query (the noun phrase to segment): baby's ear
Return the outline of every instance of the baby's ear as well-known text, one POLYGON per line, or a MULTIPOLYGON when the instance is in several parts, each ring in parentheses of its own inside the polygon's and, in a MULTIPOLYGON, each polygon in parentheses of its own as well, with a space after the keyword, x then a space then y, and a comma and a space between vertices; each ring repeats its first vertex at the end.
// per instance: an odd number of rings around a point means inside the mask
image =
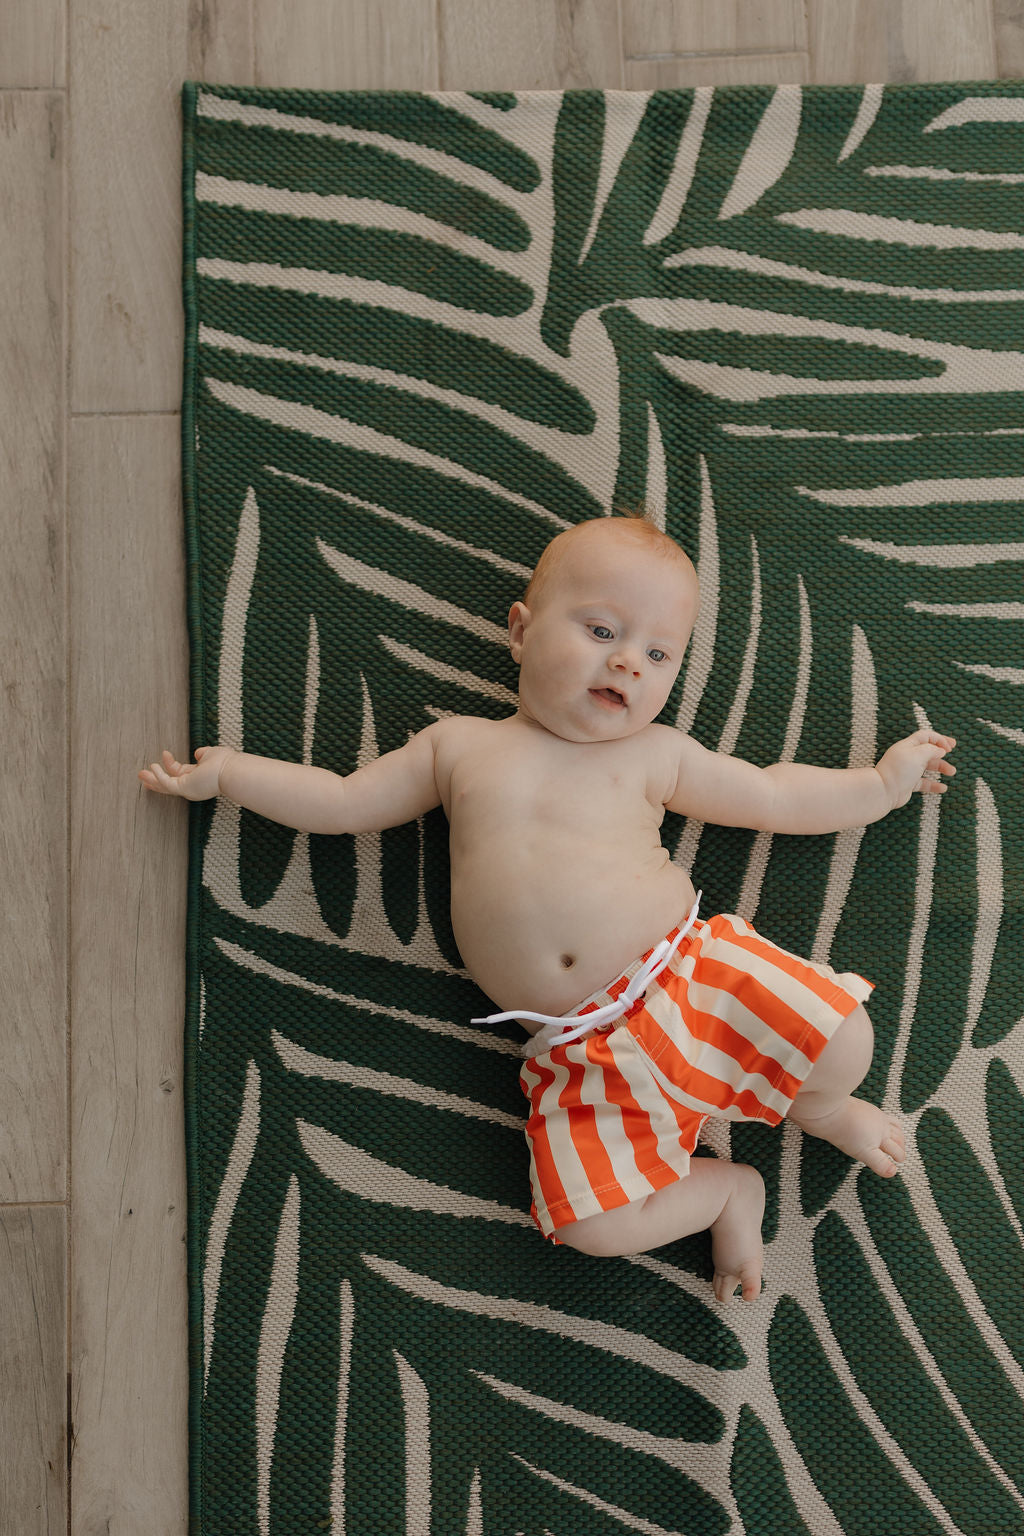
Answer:
POLYGON ((523 638, 531 619, 531 612, 523 602, 518 601, 512 605, 508 615, 509 645, 513 660, 518 664, 520 660, 523 638))

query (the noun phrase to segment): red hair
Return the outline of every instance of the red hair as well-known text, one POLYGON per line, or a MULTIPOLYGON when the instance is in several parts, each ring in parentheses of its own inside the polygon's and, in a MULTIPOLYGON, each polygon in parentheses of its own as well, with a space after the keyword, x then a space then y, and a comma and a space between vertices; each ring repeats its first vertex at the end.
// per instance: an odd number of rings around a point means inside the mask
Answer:
POLYGON ((575 525, 554 537, 543 550, 524 593, 523 601, 528 607, 537 601, 544 587, 565 563, 570 553, 573 541, 580 531, 599 525, 606 525, 633 539, 638 546, 681 561, 692 570, 691 562, 679 545, 657 525, 643 504, 633 507, 618 507, 608 516, 589 519, 575 525))

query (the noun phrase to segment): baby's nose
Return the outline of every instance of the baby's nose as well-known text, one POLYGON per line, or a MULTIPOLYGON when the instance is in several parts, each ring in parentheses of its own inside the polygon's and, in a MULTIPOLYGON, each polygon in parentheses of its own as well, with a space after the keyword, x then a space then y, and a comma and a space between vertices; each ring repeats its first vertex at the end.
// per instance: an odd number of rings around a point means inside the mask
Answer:
POLYGON ((616 670, 631 671, 634 677, 639 677, 641 674, 637 657, 631 653, 620 653, 613 658, 613 666, 616 670))

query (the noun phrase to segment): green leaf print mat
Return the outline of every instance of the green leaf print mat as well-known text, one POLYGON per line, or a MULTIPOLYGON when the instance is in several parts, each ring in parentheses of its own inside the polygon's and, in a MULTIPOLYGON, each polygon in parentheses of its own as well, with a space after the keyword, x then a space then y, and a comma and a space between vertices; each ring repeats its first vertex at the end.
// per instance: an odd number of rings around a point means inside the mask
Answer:
POLYGON ((184 92, 187 328, 184 446, 192 668, 192 746, 212 741, 347 772, 447 712, 505 716, 515 705, 504 618, 542 547, 558 528, 644 498, 698 563, 704 603, 686 666, 663 719, 748 760, 862 765, 924 723, 956 736, 958 775, 946 797, 921 797, 869 829, 805 840, 666 821, 664 842, 705 891, 705 910, 739 911, 782 945, 872 977, 877 1047, 865 1094, 905 1118, 910 1152, 903 1176, 885 1183, 793 1128, 709 1127, 704 1154, 754 1162, 767 1184, 765 1294, 752 1306, 715 1304, 705 1235, 630 1260, 593 1259, 544 1242, 530 1222, 517 1028, 471 1025, 489 1006, 465 976, 449 927, 445 817, 358 838, 301 835, 219 801, 193 807, 188 968, 193 1530, 205 1536, 625 1536, 1019 1536, 1024 1527, 1023 751, 1024 747, 1024 85, 953 85, 504 94, 308 93, 189 85, 184 92))

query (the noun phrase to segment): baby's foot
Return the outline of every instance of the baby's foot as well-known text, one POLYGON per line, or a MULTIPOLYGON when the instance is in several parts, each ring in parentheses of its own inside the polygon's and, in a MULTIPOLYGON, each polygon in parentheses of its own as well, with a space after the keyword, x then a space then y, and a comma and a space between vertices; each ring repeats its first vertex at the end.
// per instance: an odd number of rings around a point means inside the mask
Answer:
POLYGON ((849 1156, 862 1162, 882 1177, 893 1177, 898 1170, 897 1165, 905 1160, 905 1138, 902 1128, 881 1109, 860 1099, 848 1097, 829 1113, 816 1119, 796 1120, 801 1129, 815 1136, 827 1140, 849 1156))
POLYGON ((760 1174, 749 1165, 734 1165, 735 1185, 723 1210, 711 1227, 714 1272, 713 1288, 717 1301, 724 1302, 732 1298, 738 1285, 742 1287, 742 1300, 749 1301, 760 1295, 763 1255, 761 1228, 765 1202, 765 1189, 760 1174))

